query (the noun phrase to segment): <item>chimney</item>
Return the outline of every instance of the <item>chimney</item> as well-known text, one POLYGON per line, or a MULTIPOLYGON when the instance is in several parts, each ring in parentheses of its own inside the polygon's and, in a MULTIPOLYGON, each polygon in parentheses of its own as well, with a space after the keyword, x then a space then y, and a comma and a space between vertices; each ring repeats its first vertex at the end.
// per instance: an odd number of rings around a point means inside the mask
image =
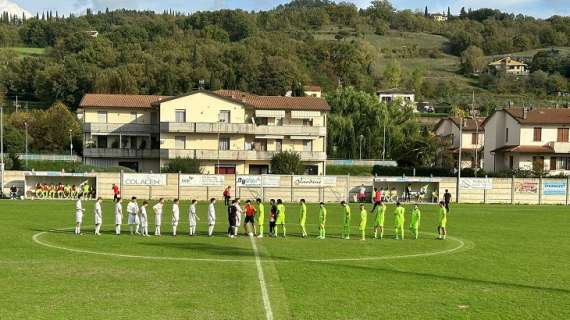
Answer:
POLYGON ((529 111, 527 107, 523 107, 523 118, 525 121, 528 117, 528 113, 529 111))

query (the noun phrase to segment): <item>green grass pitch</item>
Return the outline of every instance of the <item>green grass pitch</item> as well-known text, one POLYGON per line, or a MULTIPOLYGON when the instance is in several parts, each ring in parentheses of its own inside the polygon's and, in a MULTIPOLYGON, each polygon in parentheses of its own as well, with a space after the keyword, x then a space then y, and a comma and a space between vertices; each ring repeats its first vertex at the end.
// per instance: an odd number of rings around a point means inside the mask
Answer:
MULTIPOLYGON (((288 238, 252 239, 242 236, 233 240, 224 236, 227 225, 226 211, 218 204, 216 237, 206 238, 206 204, 199 204, 199 237, 187 237, 187 203, 182 203, 179 236, 170 237, 170 203, 163 217, 163 237, 129 236, 126 225, 120 237, 112 234, 114 219, 111 201, 104 202, 104 234, 99 237, 93 236, 93 202, 87 202, 82 236, 73 235, 74 203, 70 201, 1 201, 0 206, 0 319, 267 319, 268 311, 276 319, 570 319, 570 208, 557 206, 454 205, 448 218, 450 240, 435 241, 436 206, 422 205, 421 239, 415 240, 392 241, 393 207, 388 207, 386 239, 358 241, 358 208, 353 205, 352 240, 340 240, 341 210, 339 204, 328 204, 329 215, 326 241, 317 239, 317 205, 309 205, 308 219, 310 239, 300 239, 297 224, 297 205, 287 205, 288 238), (268 294, 265 304, 262 289, 268 294), (257 246, 257 257, 252 246, 257 246)), ((369 215, 367 235, 371 235, 373 218, 369 215)), ((154 217, 151 213, 149 231, 154 231, 154 217)), ((406 225, 410 219, 407 205, 406 225)))

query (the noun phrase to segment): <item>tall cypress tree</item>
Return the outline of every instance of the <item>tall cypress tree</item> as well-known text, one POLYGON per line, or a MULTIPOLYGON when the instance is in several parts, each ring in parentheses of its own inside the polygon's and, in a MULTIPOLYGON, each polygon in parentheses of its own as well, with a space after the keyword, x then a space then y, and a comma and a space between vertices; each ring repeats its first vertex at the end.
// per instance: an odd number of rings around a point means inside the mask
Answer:
POLYGON ((427 5, 425 7, 424 16, 427 17, 429 16, 428 8, 427 5))

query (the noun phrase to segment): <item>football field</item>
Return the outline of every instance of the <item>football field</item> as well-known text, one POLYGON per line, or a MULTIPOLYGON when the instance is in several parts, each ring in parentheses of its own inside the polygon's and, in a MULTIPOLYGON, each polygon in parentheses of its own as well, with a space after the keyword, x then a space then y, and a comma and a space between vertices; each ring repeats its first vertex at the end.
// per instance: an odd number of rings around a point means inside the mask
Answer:
MULTIPOLYGON (((228 215, 222 203, 217 205, 216 235, 210 238, 206 236, 206 203, 198 204, 198 237, 188 237, 188 202, 181 203, 181 221, 176 238, 170 235, 171 202, 166 204, 161 237, 130 236, 125 224, 121 236, 114 235, 112 201, 106 200, 103 207, 103 236, 93 236, 93 201, 85 202, 86 211, 82 236, 74 236, 74 201, 0 201, 0 319, 366 319, 570 319, 570 207, 555 206, 453 205, 448 216, 449 239, 436 241, 437 206, 423 204, 420 239, 412 241, 408 229, 404 241, 393 240, 393 205, 387 209, 385 240, 371 240, 373 216, 368 216, 367 241, 360 241, 358 233, 359 216, 357 206, 352 205, 352 235, 350 240, 340 239, 342 212, 339 204, 328 204, 327 239, 319 241, 317 225, 318 205, 308 205, 308 239, 299 238, 297 204, 287 204, 287 238, 252 238, 241 235, 233 240, 225 236, 228 215)), ((149 208, 149 232, 154 232, 154 216, 149 208)), ((406 228, 409 224, 411 207, 406 205, 406 228)))

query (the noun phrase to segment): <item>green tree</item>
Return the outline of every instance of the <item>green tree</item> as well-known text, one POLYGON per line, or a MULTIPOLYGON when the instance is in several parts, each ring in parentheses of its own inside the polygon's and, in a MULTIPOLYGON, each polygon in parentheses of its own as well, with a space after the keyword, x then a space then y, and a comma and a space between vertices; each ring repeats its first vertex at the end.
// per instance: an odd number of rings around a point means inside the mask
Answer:
POLYGON ((480 73, 485 66, 485 56, 483 52, 479 47, 475 46, 470 46, 461 53, 461 64, 462 68, 465 73, 480 73))
POLYGON ((179 173, 177 172, 188 174, 197 174, 202 172, 200 165, 200 160, 195 158, 186 158, 176 157, 175 159, 171 159, 166 165, 161 168, 161 172, 166 173, 179 173))
POLYGON ((383 73, 383 81, 386 87, 389 88, 398 88, 400 84, 402 74, 400 64, 398 61, 391 61, 386 67, 383 73))
POLYGON ((271 160, 271 172, 274 174, 287 174, 285 175, 304 174, 304 168, 302 164, 300 154, 293 152, 289 151, 285 151, 274 154, 271 160))

